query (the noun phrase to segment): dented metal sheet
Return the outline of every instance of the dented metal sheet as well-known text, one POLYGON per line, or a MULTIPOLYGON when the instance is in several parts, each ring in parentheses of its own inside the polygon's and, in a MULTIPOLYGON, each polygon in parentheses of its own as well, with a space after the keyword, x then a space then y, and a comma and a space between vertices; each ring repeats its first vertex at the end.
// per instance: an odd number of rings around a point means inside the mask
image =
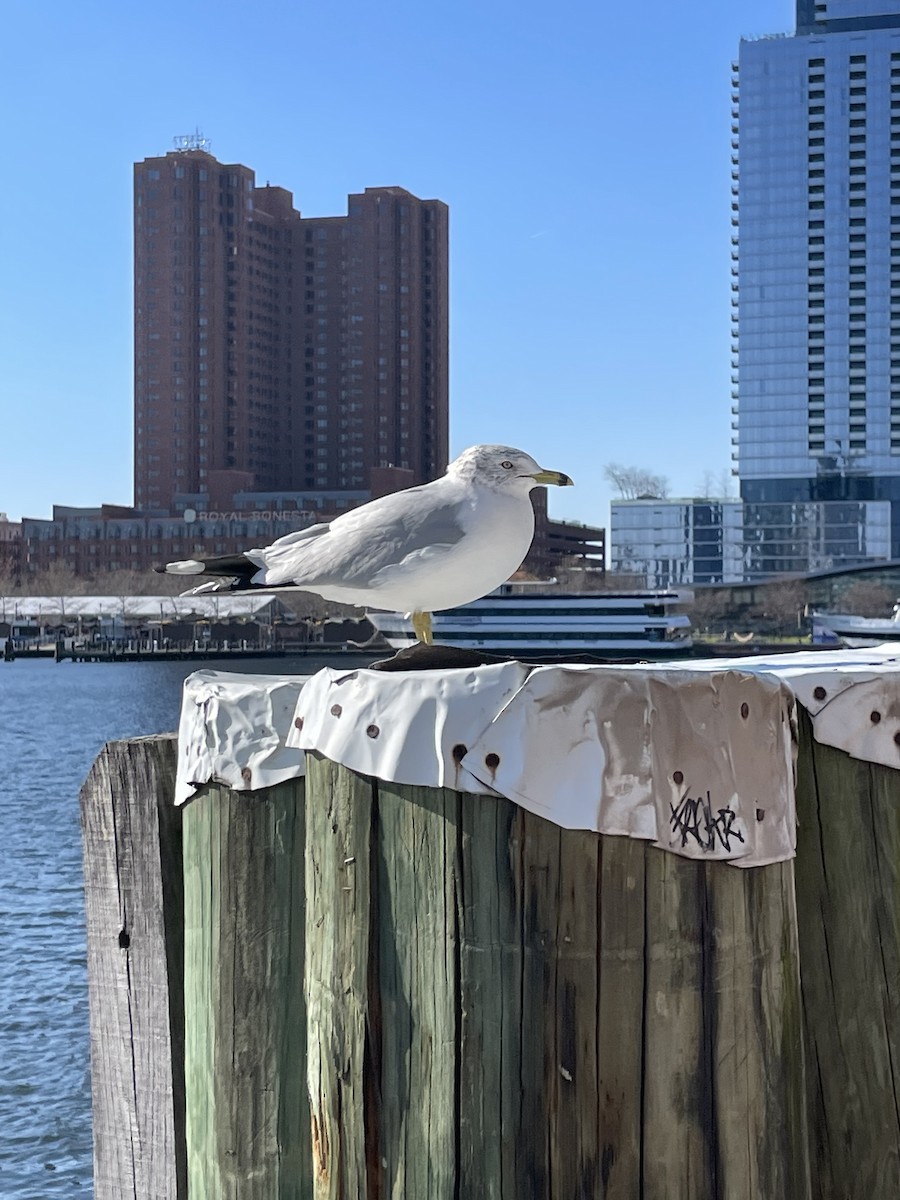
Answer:
POLYGON ((239 792, 270 786, 304 774, 304 754, 286 741, 300 691, 308 676, 282 677, 201 670, 185 679, 178 737, 178 754, 175 805, 180 805, 194 795, 198 787, 210 782, 221 782, 239 792))
POLYGON ((328 758, 362 773, 403 784, 448 787, 463 791, 489 793, 492 787, 468 773, 468 747, 478 738, 527 680, 530 668, 514 661, 468 669, 384 673, 365 670, 344 672, 326 668, 311 680, 298 700, 296 718, 289 735, 289 745, 320 752, 328 758))
POLYGON ((792 857, 795 846, 795 829, 790 690, 775 678, 727 670, 693 673, 672 669, 599 668, 587 672, 549 667, 538 668, 463 760, 472 773, 524 807, 563 826, 645 838, 660 847, 688 857, 731 860, 741 865, 759 865, 792 857))
POLYGON ((322 671, 302 691, 289 741, 360 772, 396 782, 504 795, 560 826, 640 837, 685 856, 739 861, 751 866, 791 857, 795 848, 791 729, 792 695, 778 679, 727 670, 688 672, 664 668, 530 668, 510 663, 464 670, 396 673, 322 671))
POLYGON ((860 758, 900 767, 900 658, 895 647, 651 665, 585 667, 502 663, 467 669, 387 673, 326 669, 308 680, 199 671, 186 681, 180 731, 177 802, 182 803, 201 785, 214 779, 240 791, 266 787, 303 774, 304 751, 313 749, 359 772, 401 783, 503 795, 560 825, 641 838, 679 854, 752 866, 791 857, 795 843, 792 735, 794 697, 811 712, 816 739, 860 758))
POLYGON ((723 666, 752 673, 775 675, 790 687, 796 698, 810 714, 817 742, 842 750, 854 758, 900 769, 900 646, 894 642, 876 647, 823 652, 813 651, 782 655, 750 657, 722 661, 704 660, 684 665, 689 670, 721 670, 723 666))

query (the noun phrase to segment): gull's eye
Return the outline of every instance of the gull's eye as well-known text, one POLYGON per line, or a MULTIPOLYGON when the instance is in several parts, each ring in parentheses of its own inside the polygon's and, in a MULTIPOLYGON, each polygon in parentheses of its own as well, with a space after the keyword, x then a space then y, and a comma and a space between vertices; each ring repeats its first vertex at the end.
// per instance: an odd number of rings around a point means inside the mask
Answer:
POLYGON ((505 460, 500 463, 502 468, 507 470, 512 469, 514 464, 510 460, 505 460))

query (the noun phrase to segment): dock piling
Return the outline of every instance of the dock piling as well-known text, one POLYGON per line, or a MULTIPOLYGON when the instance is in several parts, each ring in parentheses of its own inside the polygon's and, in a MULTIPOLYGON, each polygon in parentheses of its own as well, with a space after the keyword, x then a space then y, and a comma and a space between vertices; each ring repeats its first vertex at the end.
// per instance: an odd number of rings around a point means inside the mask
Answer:
MULTIPOLYGON (((442 1200, 635 1200, 870 1200, 900 1193, 900 773, 892 764, 900 736, 893 660, 885 655, 831 677, 826 659, 787 685, 731 667, 670 676, 652 694, 652 729, 632 706, 623 737, 595 733, 604 754, 586 755, 587 722, 579 717, 571 749, 563 745, 566 718, 584 699, 587 676, 567 674, 558 693, 514 665, 421 672, 407 680, 379 672, 325 672, 311 681, 201 673, 187 692, 178 784, 173 736, 108 744, 82 789, 97 1200, 442 1200), (565 769, 562 801, 616 827, 568 828, 540 814, 565 769), (538 769, 542 792, 515 773, 517 743, 538 769), (709 730, 728 703, 737 732, 710 744, 709 730), (549 722, 533 697, 557 703, 546 765, 538 753, 549 722), (644 779, 631 768, 657 759, 661 745, 678 751, 644 779), (531 722, 515 742, 515 699, 531 722), (576 753, 587 790, 573 787, 576 753), (663 705, 675 711, 667 741, 663 705), (457 708, 475 695, 477 716, 457 708), (798 738, 795 787, 790 742, 798 738)), ((624 669, 632 698, 640 693, 642 668, 624 669)), ((620 678, 610 676, 613 712, 622 712, 620 678)))
POLYGON ((127 1195, 183 1200, 187 1196, 184 1106, 183 897, 181 850, 181 811, 173 806, 177 743, 174 734, 107 743, 95 762, 81 791, 91 1048, 95 1200, 120 1200, 127 1195))

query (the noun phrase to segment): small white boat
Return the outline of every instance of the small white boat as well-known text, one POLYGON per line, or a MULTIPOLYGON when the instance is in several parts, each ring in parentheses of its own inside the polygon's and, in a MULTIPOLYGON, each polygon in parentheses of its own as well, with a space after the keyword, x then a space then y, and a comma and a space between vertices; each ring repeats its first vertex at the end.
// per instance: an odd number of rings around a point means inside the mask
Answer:
MULTIPOLYGON (((690 602, 693 594, 688 591, 570 593, 524 590, 527 585, 506 584, 488 596, 461 607, 432 614, 434 643, 530 659, 588 655, 599 657, 665 657, 688 654, 692 647, 691 624, 688 615, 673 610, 690 602)), ((394 649, 402 649, 416 642, 411 624, 401 613, 370 610, 366 616, 394 649)))
POLYGON ((865 648, 892 641, 900 641, 900 600, 893 607, 891 618, 869 618, 843 613, 813 612, 811 616, 812 628, 812 643, 822 645, 843 645, 853 648, 865 648))

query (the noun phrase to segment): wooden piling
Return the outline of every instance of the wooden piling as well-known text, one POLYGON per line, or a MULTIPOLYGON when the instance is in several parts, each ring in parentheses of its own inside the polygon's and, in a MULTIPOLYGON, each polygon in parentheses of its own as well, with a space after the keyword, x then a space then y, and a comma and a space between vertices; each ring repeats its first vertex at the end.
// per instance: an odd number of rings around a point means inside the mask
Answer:
POLYGON ((183 951, 183 904, 180 811, 173 806, 176 754, 174 734, 108 743, 96 760, 81 791, 90 1019, 95 1200, 120 1200, 124 1198, 182 1200, 187 1197, 184 1110, 182 955, 183 951))
POLYGON ((482 1200, 635 1200, 872 1200, 900 1189, 900 775, 817 743, 801 709, 797 793, 799 827, 797 860, 758 868, 680 858, 637 840, 562 829, 501 798, 376 781, 309 753, 308 777, 241 794, 210 784, 181 810, 174 809, 175 740, 171 736, 108 744, 82 789, 96 1200, 199 1200, 482 1200))
POLYGON ((501 1200, 594 1196, 803 1200, 810 1196, 796 925, 791 862, 743 871, 727 864, 686 861, 639 842, 560 829, 503 799, 389 784, 362 777, 310 754, 307 759, 307 988, 309 999, 309 1074, 316 1200, 476 1196, 501 1200))
POLYGON ((304 781, 299 779, 255 792, 238 794, 216 784, 203 789, 184 809, 186 1093, 189 1195, 210 1200, 304 1200, 311 1195, 309 1108, 306 1097, 306 1007, 303 985, 304 935, 304 781))
POLYGON ((850 758, 845 752, 814 742, 810 720, 801 708, 797 795, 799 836, 796 869, 810 1124, 810 1150, 819 1197, 858 1200, 900 1196, 900 866, 900 775, 896 769, 850 758))

